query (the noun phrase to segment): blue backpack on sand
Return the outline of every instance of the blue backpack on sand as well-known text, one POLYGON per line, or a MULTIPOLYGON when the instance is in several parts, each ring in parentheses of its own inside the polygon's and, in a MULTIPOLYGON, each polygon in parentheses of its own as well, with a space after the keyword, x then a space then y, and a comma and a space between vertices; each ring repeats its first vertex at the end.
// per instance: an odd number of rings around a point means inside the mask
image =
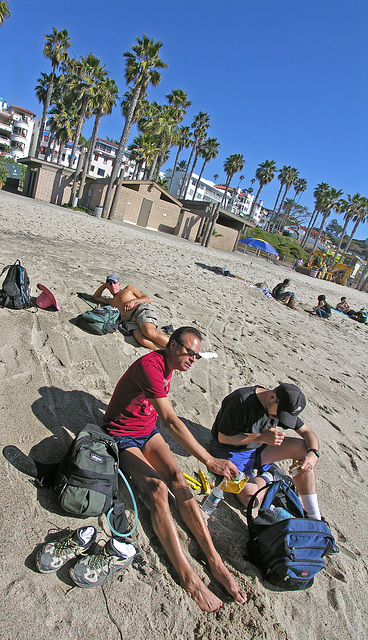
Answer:
POLYGON ((250 538, 247 544, 248 555, 244 557, 262 570, 264 579, 283 590, 303 590, 313 586, 314 577, 325 565, 323 556, 339 552, 327 522, 312 520, 304 517, 303 507, 298 496, 286 482, 280 480, 269 484, 266 488, 266 493, 256 519, 252 515, 252 510, 257 495, 262 489, 252 496, 247 508, 247 520, 250 538))
POLYGON ((20 260, 16 260, 16 262, 12 265, 5 266, 1 272, 0 277, 7 271, 7 274, 0 290, 0 306, 15 309, 22 309, 32 307, 32 302, 31 297, 32 293, 29 278, 26 269, 21 266, 20 260))
POLYGON ((76 321, 77 325, 88 332, 97 335, 104 335, 115 332, 121 321, 120 313, 118 309, 107 304, 106 306, 98 307, 91 309, 84 313, 77 316, 76 321))

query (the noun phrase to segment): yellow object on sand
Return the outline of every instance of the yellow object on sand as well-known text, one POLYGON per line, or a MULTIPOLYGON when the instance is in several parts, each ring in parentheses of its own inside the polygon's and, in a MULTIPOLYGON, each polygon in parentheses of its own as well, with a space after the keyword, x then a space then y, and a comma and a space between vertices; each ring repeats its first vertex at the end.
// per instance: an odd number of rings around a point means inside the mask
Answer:
POLYGON ((248 481, 250 476, 246 476, 242 473, 236 477, 229 480, 225 478, 222 481, 219 486, 219 488, 226 492, 235 493, 240 493, 243 488, 248 481))
POLYGON ((195 489, 199 489, 201 488, 201 484, 194 478, 193 478, 184 472, 183 473, 183 474, 187 483, 191 488, 195 489))
POLYGON ((198 473, 200 479, 202 484, 203 489, 206 494, 209 494, 211 491, 211 487, 208 480, 206 475, 205 474, 202 470, 199 470, 198 473))

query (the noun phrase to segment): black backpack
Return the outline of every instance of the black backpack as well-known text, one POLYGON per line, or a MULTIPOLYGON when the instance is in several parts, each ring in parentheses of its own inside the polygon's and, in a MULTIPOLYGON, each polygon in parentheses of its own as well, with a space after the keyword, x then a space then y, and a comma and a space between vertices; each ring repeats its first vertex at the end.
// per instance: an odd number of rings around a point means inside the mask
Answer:
POLYGON ((247 520, 250 538, 247 544, 248 555, 244 557, 263 571, 263 578, 272 584, 284 590, 303 590, 313 586, 314 576, 325 566, 324 559, 325 555, 339 552, 328 525, 323 521, 318 521, 305 518, 303 508, 298 496, 286 482, 280 480, 267 485, 266 493, 257 517, 253 519, 252 510, 257 495, 263 488, 253 495, 247 507, 247 520))
POLYGON ((76 321, 77 325, 88 332, 97 335, 103 335, 115 332, 121 321, 120 313, 118 309, 109 305, 101 307, 97 307, 77 316, 76 321))
POLYGON ((15 309, 21 309, 31 307, 32 305, 31 297, 32 293, 28 276, 26 269, 21 266, 20 260, 16 260, 15 264, 6 266, 1 272, 0 277, 7 271, 7 274, 2 285, 0 292, 0 306, 15 309))

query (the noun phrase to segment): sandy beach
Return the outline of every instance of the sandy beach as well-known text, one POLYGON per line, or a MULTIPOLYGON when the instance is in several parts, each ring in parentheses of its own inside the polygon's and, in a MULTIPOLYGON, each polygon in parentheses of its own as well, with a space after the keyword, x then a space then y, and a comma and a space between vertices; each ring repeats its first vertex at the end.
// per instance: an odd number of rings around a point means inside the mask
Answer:
MULTIPOLYGON (((317 303, 317 295, 324 292, 332 306, 344 295, 355 310, 368 304, 368 294, 309 277, 251 255, 206 249, 182 239, 123 223, 111 222, 0 191, 0 269, 19 258, 29 274, 34 296, 38 296, 37 283, 45 284, 55 295, 62 311, 0 309, 1 325, 1 448, 11 443, 45 462, 58 461, 71 439, 87 422, 99 423, 118 379, 130 364, 147 351, 118 332, 101 337, 86 334, 71 321, 89 308, 76 292, 92 293, 110 272, 119 274, 122 284, 133 284, 148 295, 158 311, 160 325, 194 325, 204 333, 203 351, 217 352, 218 359, 198 361, 189 373, 174 373, 169 396, 175 410, 203 445, 209 443, 210 429, 223 397, 238 387, 256 383, 271 388, 284 381, 300 385, 308 400, 302 417, 319 437, 321 456, 316 469, 321 510, 335 537, 341 553, 327 558, 326 569, 319 573, 312 588, 302 593, 281 592, 263 583, 259 571, 243 558, 248 536, 245 517, 233 495, 225 497, 209 522, 214 541, 226 564, 248 597, 245 605, 235 604, 209 575, 196 542, 189 535, 173 505, 173 511, 184 548, 194 569, 225 605, 215 614, 202 613, 177 582, 176 576, 154 534, 145 502, 138 497, 139 521, 136 537, 147 565, 140 570, 132 567, 95 590, 74 589, 66 566, 53 575, 42 575, 35 569, 35 552, 59 530, 81 526, 80 521, 62 514, 48 490, 38 489, 1 456, 1 509, 2 543, 0 588, 3 602, 0 637, 6 640, 85 640, 95 638, 110 640, 202 640, 364 640, 368 637, 367 590, 367 391, 366 382, 368 325, 361 325, 335 311, 328 322, 306 313, 317 303), (250 285, 263 282, 271 289, 288 275, 297 301, 295 311, 267 298, 262 290, 250 285), (200 265, 224 266, 246 282, 216 274, 200 265)), ((200 464, 163 432, 181 469, 193 476, 200 464)), ((98 526, 100 542, 109 539, 105 519, 84 521, 98 526)))

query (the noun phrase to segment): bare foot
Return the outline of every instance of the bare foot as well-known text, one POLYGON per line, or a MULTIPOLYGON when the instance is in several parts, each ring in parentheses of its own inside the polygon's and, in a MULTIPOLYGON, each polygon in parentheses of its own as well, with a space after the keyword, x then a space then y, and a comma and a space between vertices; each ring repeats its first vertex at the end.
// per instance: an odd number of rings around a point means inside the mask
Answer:
POLYGON ((185 589, 200 608, 202 610, 208 612, 215 612, 223 606, 223 602, 208 589, 201 580, 197 574, 194 572, 189 576, 184 576, 181 580, 181 586, 185 589))
POLYGON ((211 570, 213 577, 221 583, 232 597, 239 603, 244 604, 247 600, 246 596, 244 595, 239 586, 228 570, 225 566, 220 557, 213 559, 213 561, 209 560, 211 570))

